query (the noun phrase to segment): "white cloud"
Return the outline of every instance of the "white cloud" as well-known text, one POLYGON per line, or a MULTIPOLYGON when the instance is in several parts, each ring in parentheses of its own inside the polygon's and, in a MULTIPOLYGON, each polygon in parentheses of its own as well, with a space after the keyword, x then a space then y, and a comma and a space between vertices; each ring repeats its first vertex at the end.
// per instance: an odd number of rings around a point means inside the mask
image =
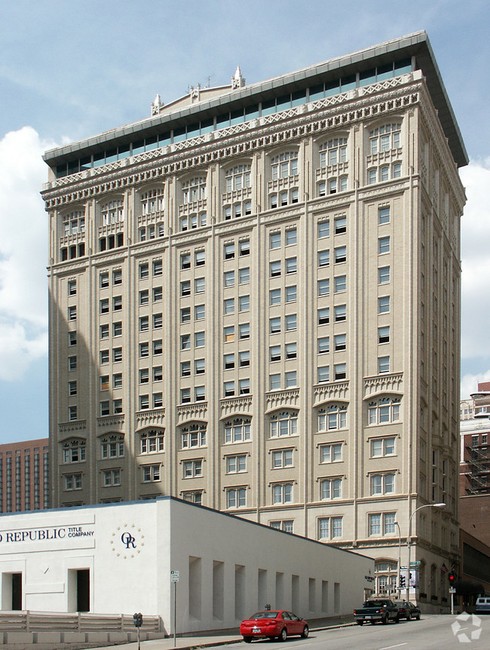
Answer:
POLYGON ((466 374, 462 376, 461 381, 461 393, 460 395, 461 399, 468 399, 472 393, 477 392, 479 383, 486 382, 490 381, 490 369, 485 371, 480 372, 476 375, 472 374, 466 374))
POLYGON ((47 262, 48 220, 40 194, 41 187, 47 178, 47 168, 42 159, 42 152, 50 145, 42 142, 35 130, 28 126, 19 130, 7 133, 0 141, 0 380, 18 380, 26 372, 31 362, 47 354, 47 262))
POLYGON ((473 162, 460 172, 466 189, 467 201, 462 222, 462 359, 490 358, 490 340, 489 336, 490 316, 490 292, 489 288, 490 268, 490 159, 480 162, 473 162))

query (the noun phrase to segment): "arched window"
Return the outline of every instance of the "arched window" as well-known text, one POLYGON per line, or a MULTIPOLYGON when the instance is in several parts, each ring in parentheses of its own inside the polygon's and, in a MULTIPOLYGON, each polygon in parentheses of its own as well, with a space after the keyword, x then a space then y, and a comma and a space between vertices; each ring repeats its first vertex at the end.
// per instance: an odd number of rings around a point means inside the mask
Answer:
POLYGON ((369 150, 370 154, 376 154, 385 152, 400 148, 401 144, 401 123, 397 122, 396 123, 386 124, 373 129, 369 133, 369 150))
POLYGON ((375 593, 380 594, 396 594, 397 590, 397 563, 389 560, 379 560, 375 562, 375 593))
POLYGON ((73 463, 84 462, 86 459, 86 441, 81 439, 72 439, 62 443, 62 451, 63 463, 73 463))
POLYGON ((104 436, 100 441, 101 459, 119 458, 124 457, 125 453, 124 442, 124 435, 114 433, 104 436))
POLYGON ((85 232, 85 215, 83 210, 79 209, 78 210, 74 210, 67 213, 63 214, 62 219, 62 233, 64 236, 73 235, 85 232))
POLYGON ((141 212, 142 215, 147 215, 159 213, 164 210, 164 187, 156 188, 145 191, 140 194, 141 212))
POLYGON ((251 440, 251 418, 234 418, 225 421, 224 425, 225 443, 237 443, 251 440))
POLYGON ((377 424, 392 423, 400 420, 400 409, 401 397, 391 397, 387 396, 368 403, 368 425, 377 424))
POLYGON ((271 158, 271 177, 273 181, 281 178, 285 178, 298 175, 298 151, 288 151, 276 155, 271 158))
POLYGON ((324 432, 344 428, 347 426, 347 404, 340 404, 332 403, 318 411, 318 432, 324 432))
POLYGON ((140 454, 147 454, 156 453, 164 451, 164 431, 161 429, 150 429, 145 431, 140 434, 140 454))
POLYGON ((272 415, 270 416, 270 437, 276 437, 291 436, 297 434, 297 428, 298 416, 296 411, 289 411, 285 410, 272 415))
POLYGON ((194 422, 182 427, 181 430, 181 448, 194 448, 207 446, 206 445, 207 424, 203 422, 194 422))
POLYGON ((122 198, 118 198, 120 199, 115 199, 101 205, 101 222, 104 226, 116 224, 124 221, 124 202, 122 198))
POLYGON ((236 191, 251 187, 251 164, 240 164, 227 169, 225 172, 225 178, 226 192, 236 191))
POLYGON ((198 176, 187 180, 182 183, 183 204, 188 204, 193 202, 202 200, 206 198, 206 180, 205 176, 198 176))

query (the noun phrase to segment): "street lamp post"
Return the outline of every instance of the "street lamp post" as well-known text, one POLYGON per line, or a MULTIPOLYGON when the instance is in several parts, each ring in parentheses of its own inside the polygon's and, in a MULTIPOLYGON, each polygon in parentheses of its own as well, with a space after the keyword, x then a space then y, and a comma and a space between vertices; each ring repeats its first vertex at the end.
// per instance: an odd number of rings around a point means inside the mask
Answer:
POLYGON ((397 587, 398 595, 398 599, 401 600, 401 530, 398 521, 395 521, 394 523, 398 530, 398 535, 399 539, 398 546, 398 582, 397 587))
POLYGON ((406 591, 406 600, 409 601, 410 586, 411 566, 411 540, 412 520, 415 514, 420 510, 424 508, 443 508, 447 505, 444 503, 436 503, 432 504, 427 504, 420 506, 413 511, 410 515, 409 519, 408 532, 407 542, 408 552, 408 566, 407 570, 406 591))

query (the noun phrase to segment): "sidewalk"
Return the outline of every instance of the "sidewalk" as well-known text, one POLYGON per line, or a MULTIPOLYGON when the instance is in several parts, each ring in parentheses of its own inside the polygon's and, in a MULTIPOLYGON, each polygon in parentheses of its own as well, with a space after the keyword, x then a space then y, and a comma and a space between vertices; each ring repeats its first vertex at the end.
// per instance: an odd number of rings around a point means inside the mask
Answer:
MULTIPOLYGON (((141 650, 173 650, 174 647, 178 650, 191 650, 195 648, 203 648, 220 646, 239 643, 242 639, 241 635, 230 633, 219 634, 211 633, 207 635, 177 637, 174 642, 174 637, 145 641, 141 641, 140 646, 141 650)), ((315 621, 310 629, 311 632, 331 628, 355 625, 352 617, 326 619, 321 621, 315 621)), ((119 648, 125 650, 137 650, 138 646, 137 642, 133 642, 114 646, 107 646, 92 648, 90 650, 107 650, 108 648, 119 648)))

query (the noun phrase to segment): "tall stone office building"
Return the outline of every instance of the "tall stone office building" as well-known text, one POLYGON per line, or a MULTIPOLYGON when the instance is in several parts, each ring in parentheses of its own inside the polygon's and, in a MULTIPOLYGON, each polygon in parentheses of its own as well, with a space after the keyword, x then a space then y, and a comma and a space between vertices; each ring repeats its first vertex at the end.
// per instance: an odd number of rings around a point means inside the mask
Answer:
POLYGON ((419 597, 440 607, 448 593, 442 574, 458 554, 457 515, 459 417, 460 221, 465 199, 457 168, 467 164, 467 155, 426 34, 421 32, 261 83, 246 84, 238 68, 229 86, 192 89, 188 95, 165 105, 157 95, 147 119, 45 153, 50 178, 42 193, 50 221, 50 427, 53 505, 63 506, 144 499, 167 494, 372 556, 377 560, 375 591, 394 590, 400 563, 407 564, 407 537, 411 531, 419 597), (445 502, 445 509, 415 509, 436 502, 445 502))

